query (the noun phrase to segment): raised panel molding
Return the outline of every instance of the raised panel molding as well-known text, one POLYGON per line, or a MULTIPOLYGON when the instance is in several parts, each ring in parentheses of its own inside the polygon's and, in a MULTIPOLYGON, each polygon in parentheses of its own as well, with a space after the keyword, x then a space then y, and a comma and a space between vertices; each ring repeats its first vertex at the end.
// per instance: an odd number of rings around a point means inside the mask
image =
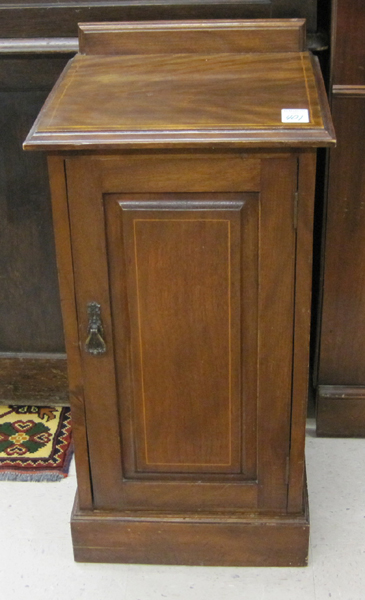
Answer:
MULTIPOLYGON (((181 194, 158 196, 152 194, 146 199, 138 195, 135 199, 109 196, 108 202, 117 202, 122 222, 125 258, 132 275, 128 279, 128 305, 136 307, 136 312, 130 308, 135 376, 139 382, 135 390, 138 420, 137 449, 137 471, 210 472, 245 473, 239 440, 246 420, 242 413, 240 383, 241 346, 248 342, 241 340, 241 327, 237 310, 240 299, 242 230, 243 209, 248 204, 248 216, 257 219, 258 205, 254 213, 250 207, 252 203, 258 204, 258 194, 181 194), (159 427, 165 425, 161 415, 176 415, 170 422, 169 436, 160 436, 159 427), (199 432, 200 443, 194 446, 187 445, 187 432, 192 429, 199 432), (213 380, 209 373, 215 373, 213 380)), ((252 354, 250 369, 254 369, 258 359, 252 354)), ((247 246, 246 251, 253 258, 255 251, 247 246)), ((244 228, 258 229, 253 221, 244 228)), ((252 283, 248 277, 242 284, 244 288, 252 283)), ((258 249, 254 235, 252 241, 258 249)))

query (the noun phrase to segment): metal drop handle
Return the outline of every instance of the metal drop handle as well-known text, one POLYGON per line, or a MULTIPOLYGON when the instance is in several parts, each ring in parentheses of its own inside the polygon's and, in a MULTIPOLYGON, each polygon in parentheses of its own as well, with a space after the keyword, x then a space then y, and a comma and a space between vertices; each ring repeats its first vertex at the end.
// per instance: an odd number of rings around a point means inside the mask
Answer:
POLYGON ((101 306, 96 302, 91 302, 87 304, 87 309, 89 318, 88 327, 88 335, 85 344, 85 350, 92 355, 98 355, 106 353, 106 344, 104 340, 104 334, 101 316, 101 306))

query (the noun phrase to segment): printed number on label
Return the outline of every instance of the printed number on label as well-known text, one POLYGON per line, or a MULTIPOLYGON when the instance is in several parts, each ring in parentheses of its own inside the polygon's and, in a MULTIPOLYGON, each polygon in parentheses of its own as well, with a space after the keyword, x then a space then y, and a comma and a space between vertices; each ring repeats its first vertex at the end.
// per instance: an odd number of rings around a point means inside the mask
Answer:
POLYGON ((281 119, 282 123, 309 123, 309 113, 308 109, 281 109, 281 119))

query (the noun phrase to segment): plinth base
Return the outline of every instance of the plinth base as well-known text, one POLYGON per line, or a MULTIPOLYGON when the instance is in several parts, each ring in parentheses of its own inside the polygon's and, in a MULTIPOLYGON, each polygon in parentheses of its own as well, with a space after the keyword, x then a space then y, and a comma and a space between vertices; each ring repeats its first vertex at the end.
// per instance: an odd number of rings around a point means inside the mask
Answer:
POLYGON ((317 391, 316 406, 317 410, 316 419, 316 434, 320 437, 365 437, 365 386, 319 385, 317 391))
POLYGON ((290 516, 281 515, 277 516, 257 514, 236 514, 218 513, 181 515, 164 513, 83 511, 78 509, 77 496, 71 519, 71 525, 75 560, 81 562, 99 562, 215 566, 303 566, 307 564, 309 538, 309 521, 307 499, 302 514, 290 516))

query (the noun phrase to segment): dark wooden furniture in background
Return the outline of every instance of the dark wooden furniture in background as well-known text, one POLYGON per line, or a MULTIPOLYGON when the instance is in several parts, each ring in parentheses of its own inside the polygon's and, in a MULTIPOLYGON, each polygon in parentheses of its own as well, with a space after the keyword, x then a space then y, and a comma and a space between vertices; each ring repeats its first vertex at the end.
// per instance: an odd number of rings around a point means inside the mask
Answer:
MULTIPOLYGON (((322 44, 317 32, 317 0, 200 0, 175 2, 168 0, 117 0, 108 3, 98 0, 91 3, 65 0, 61 3, 50 0, 24 0, 17 2, 6 0, 0 4, 0 120, 1 124, 0 149, 0 263, 2 283, 0 297, 0 402, 23 403, 67 403, 67 381, 62 327, 50 210, 50 203, 44 156, 22 153, 21 144, 31 124, 67 61, 78 50, 77 21, 144 20, 148 19, 253 18, 306 17, 309 43, 315 48, 322 44)), ((319 14, 324 6, 323 0, 319 7, 319 14)))
POLYGON ((316 148, 334 143, 330 116, 318 64, 305 49, 305 29, 303 20, 209 21, 91 24, 80 26, 80 53, 70 63, 42 111, 24 146, 48 151, 56 241, 67 350, 79 488, 71 522, 76 560, 215 565, 306 565, 309 532, 304 471, 304 443, 308 376, 313 208, 316 148), (284 108, 307 111, 308 121, 285 121, 280 114, 284 108))
POLYGON ((22 149, 22 141, 71 54, 58 53, 57 49, 37 48, 35 44, 25 52, 18 52, 23 42, 0 43, 0 145, 0 268, 1 272, 0 311, 0 403, 67 403, 66 386, 67 382, 62 324, 59 303, 59 297, 49 194, 47 182, 47 166, 45 156, 25 154, 22 149))
POLYGON ((336 0, 333 6, 332 29, 331 105, 338 142, 338 146, 330 151, 328 182, 328 202, 324 230, 324 244, 323 303, 321 321, 317 399, 317 434, 327 436, 365 436, 365 3, 361 0, 336 0))

